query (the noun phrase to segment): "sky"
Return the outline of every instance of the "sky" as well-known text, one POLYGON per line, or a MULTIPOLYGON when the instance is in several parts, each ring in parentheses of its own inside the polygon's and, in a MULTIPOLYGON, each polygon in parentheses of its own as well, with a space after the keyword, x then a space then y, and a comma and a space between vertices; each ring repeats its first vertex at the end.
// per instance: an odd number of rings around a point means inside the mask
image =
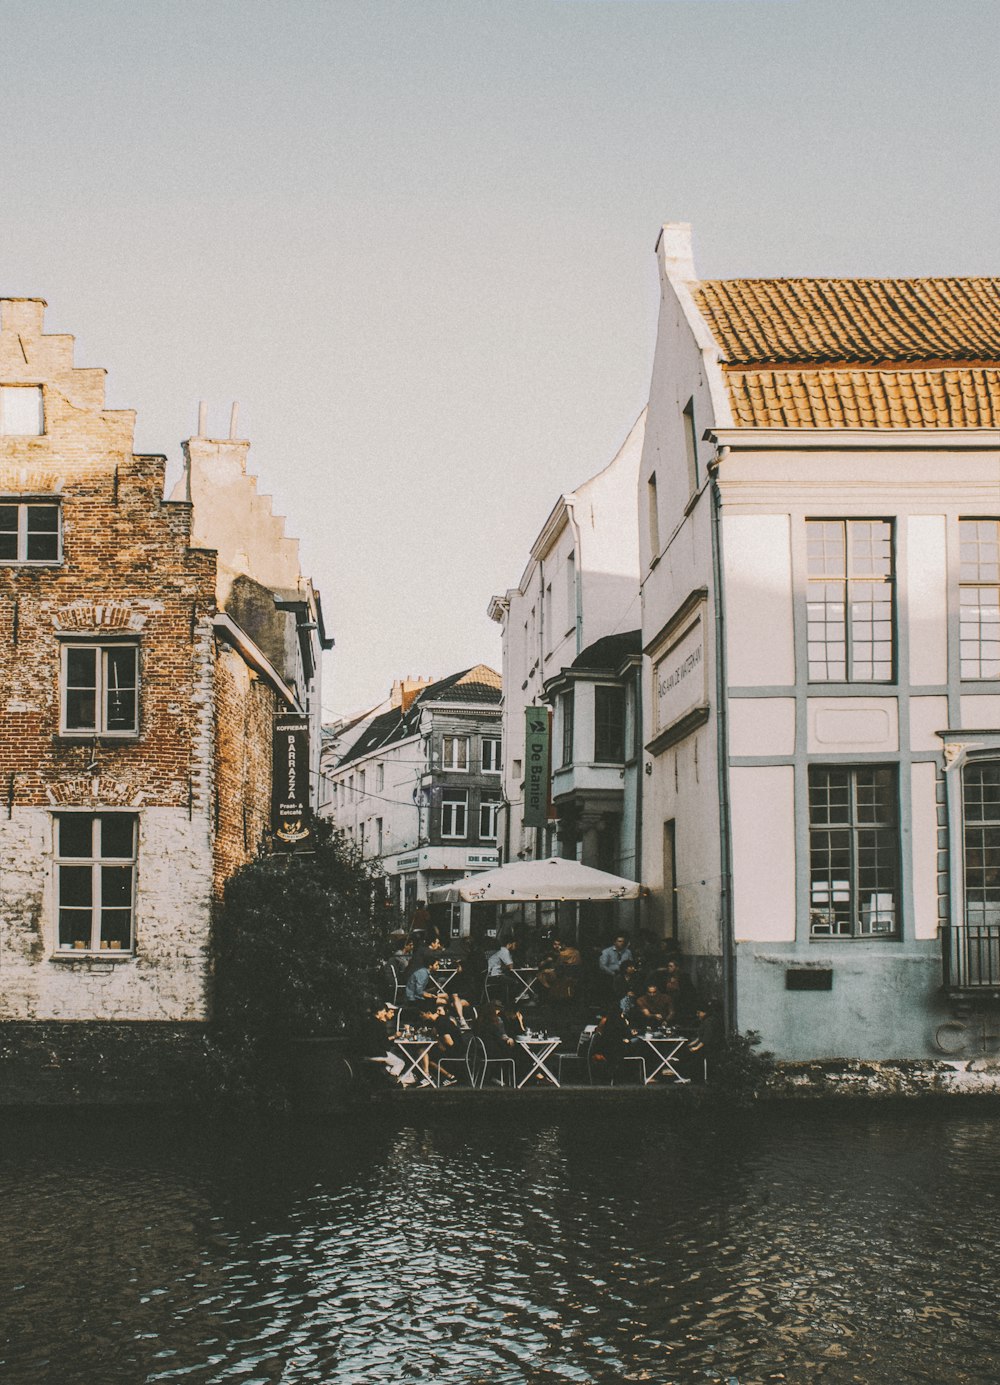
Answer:
POLYGON ((137 409, 137 451, 167 453, 172 478, 204 398, 212 435, 225 435, 235 399, 253 470, 301 546, 303 569, 318 584, 335 647, 323 665, 326 718, 377 704, 401 675, 442 677, 481 661, 500 669, 500 630, 485 614, 491 596, 516 585, 551 505, 610 461, 646 401, 659 298, 653 245, 663 221, 690 221, 701 276, 995 274, 1000 272, 999 4, 984 0, 190 0, 0 0, 0 121, 5 134, 0 200, 0 294, 46 298, 46 331, 75 334, 77 364, 108 369, 108 407, 137 409))

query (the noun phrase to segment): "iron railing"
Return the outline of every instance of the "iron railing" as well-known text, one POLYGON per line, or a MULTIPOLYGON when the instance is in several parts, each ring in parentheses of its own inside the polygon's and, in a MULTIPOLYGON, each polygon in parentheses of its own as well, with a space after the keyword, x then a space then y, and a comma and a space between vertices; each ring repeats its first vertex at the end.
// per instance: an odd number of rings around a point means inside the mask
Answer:
POLYGON ((950 988, 976 990, 991 989, 1000 990, 1000 924, 973 924, 945 927, 942 937, 945 986, 950 988))

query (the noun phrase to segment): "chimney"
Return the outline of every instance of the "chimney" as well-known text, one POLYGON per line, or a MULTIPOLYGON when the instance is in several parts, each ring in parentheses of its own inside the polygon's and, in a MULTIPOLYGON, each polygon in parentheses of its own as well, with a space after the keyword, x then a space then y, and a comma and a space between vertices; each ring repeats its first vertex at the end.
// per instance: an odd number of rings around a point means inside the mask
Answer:
POLYGON ((398 679, 393 682, 390 698, 390 706, 399 708, 404 715, 412 705, 419 692, 433 681, 430 677, 418 678, 414 679, 411 674, 403 679, 398 679))

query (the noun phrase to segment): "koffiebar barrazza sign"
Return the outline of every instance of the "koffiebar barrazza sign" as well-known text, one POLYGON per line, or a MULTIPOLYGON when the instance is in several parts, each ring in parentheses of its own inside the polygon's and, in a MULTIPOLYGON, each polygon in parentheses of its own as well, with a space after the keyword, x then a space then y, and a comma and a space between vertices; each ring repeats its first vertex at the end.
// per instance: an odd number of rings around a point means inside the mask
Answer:
POLYGON ((307 718, 297 715, 283 715, 275 720, 273 745, 272 810, 272 831, 278 842, 287 845, 303 842, 310 836, 309 819, 309 728, 307 718))

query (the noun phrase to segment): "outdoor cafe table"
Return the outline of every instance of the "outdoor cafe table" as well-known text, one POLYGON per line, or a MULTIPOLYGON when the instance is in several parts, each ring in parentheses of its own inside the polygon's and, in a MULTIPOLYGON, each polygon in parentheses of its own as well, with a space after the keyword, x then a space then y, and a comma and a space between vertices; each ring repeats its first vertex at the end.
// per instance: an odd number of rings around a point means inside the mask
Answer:
POLYGON ((450 963, 437 963, 429 968, 430 981, 439 995, 444 996, 448 994, 447 987, 458 972, 458 967, 450 963))
POLYGON ((530 1068, 517 1084, 517 1088, 522 1088, 536 1075, 559 1088, 560 1082, 547 1065, 547 1061, 559 1047, 561 1040, 557 1037, 524 1034, 516 1037, 515 1042, 526 1052, 531 1064, 530 1068))
POLYGON ((651 1084, 661 1073, 670 1073, 676 1082, 685 1082, 689 1079, 684 1078, 674 1065, 674 1060, 687 1041, 683 1036, 669 1033, 658 1033, 646 1032, 635 1035, 635 1043, 643 1046, 653 1054, 653 1065, 645 1078, 645 1085, 651 1084))
POLYGON ((516 978, 522 988, 515 998, 515 1004, 519 1004, 529 999, 534 999, 534 992, 539 979, 537 969, 522 967, 511 967, 511 971, 516 978))
POLYGON ((392 1041, 392 1045, 399 1053, 405 1064, 404 1070, 399 1074, 400 1080, 408 1075, 413 1075, 421 1086, 435 1086, 433 1080, 421 1065, 426 1056, 434 1046, 436 1041, 435 1036, 417 1035, 396 1035, 392 1041))

